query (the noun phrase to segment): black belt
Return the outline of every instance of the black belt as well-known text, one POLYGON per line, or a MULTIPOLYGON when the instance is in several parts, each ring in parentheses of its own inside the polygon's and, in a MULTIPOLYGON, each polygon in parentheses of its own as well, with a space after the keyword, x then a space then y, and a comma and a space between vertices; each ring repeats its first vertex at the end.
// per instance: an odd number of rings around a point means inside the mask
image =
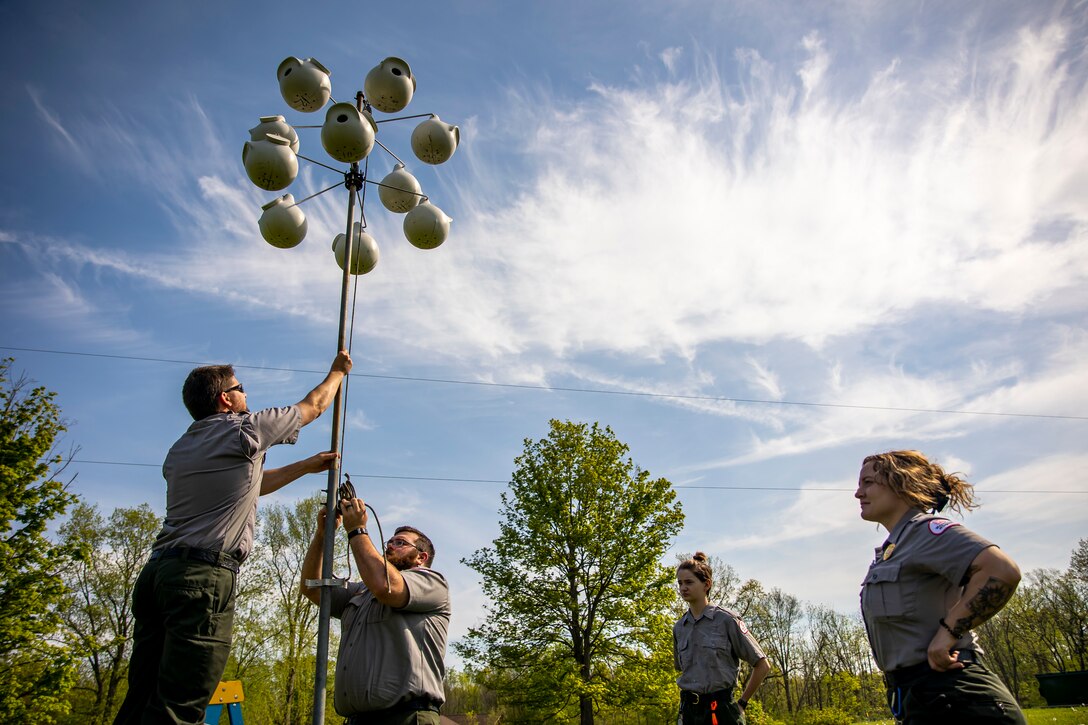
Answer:
POLYGON ((713 701, 724 702, 732 702, 732 688, 706 693, 700 693, 692 691, 680 690, 681 702, 687 704, 706 707, 713 701))
MULTIPOLYGON (((889 688, 901 687, 935 671, 931 669, 928 661, 919 664, 893 670, 884 673, 886 683, 889 688)), ((965 664, 978 662, 977 654, 972 650, 964 649, 953 651, 958 653, 957 661, 965 664)))
POLYGON ((393 714, 409 712, 430 711, 439 712, 442 703, 431 699, 421 697, 402 701, 388 708, 369 711, 348 716, 344 725, 368 725, 373 722, 373 718, 393 714))
POLYGON ((215 566, 227 569, 235 573, 239 572, 240 562, 232 555, 219 551, 187 547, 175 547, 152 551, 149 560, 156 560, 162 558, 180 558, 205 562, 215 566))

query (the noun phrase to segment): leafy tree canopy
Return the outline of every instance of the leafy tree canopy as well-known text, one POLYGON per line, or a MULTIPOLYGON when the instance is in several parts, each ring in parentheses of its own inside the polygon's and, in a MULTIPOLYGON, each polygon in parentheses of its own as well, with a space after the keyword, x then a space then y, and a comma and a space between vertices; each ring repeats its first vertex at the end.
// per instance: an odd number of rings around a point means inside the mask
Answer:
POLYGON ((54 609, 66 592, 61 573, 79 554, 70 547, 52 544, 45 534, 50 521, 63 514, 76 499, 57 478, 63 470, 63 457, 53 450, 59 434, 65 430, 53 392, 31 385, 25 377, 11 378, 12 358, 0 360, 0 722, 42 722, 68 707, 63 695, 71 685, 72 663, 69 654, 54 640, 59 621, 54 609))
POLYGON ((660 562, 684 518, 670 483, 637 467, 610 428, 553 420, 548 438, 537 441, 526 440, 508 492, 502 495, 500 533, 493 547, 479 550, 464 562, 482 575, 482 587, 491 600, 485 621, 456 646, 463 657, 496 675, 489 684, 526 713, 526 719, 573 719, 592 724, 594 711, 615 701, 669 704, 673 698, 671 656, 665 662, 659 653, 671 653, 670 609, 673 573, 660 562), (637 693, 623 683, 638 682, 637 693))

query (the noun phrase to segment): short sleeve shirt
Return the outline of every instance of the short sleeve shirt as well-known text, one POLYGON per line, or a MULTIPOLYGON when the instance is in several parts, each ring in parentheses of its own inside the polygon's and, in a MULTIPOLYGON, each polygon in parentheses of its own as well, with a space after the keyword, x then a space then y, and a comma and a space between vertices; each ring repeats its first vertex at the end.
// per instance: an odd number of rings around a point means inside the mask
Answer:
POLYGON ((331 615, 342 619, 341 638, 334 680, 334 705, 339 715, 348 716, 386 708, 407 700, 424 697, 438 704, 444 702, 444 660, 451 609, 447 582, 441 574, 423 566, 400 572, 408 589, 409 601, 403 608, 395 609, 379 602, 362 581, 349 583, 345 589, 332 589, 331 615))
POLYGON ((163 475, 167 483, 167 506, 166 519, 153 548, 189 547, 223 551, 243 562, 252 549, 256 512, 266 451, 275 444, 295 444, 301 425, 301 414, 296 406, 261 410, 255 413, 218 413, 194 422, 170 449, 163 464, 163 475))
MULTIPOLYGON (((877 548, 861 590, 861 608, 876 662, 883 672, 927 662, 927 648, 948 610, 961 596, 964 579, 971 564, 979 553, 993 544, 956 521, 944 517, 915 510, 907 513, 894 528, 882 546, 877 548)), ((974 633, 970 632, 956 644, 959 649, 979 649, 974 633)))
POLYGON ((676 682, 682 690, 704 693, 733 688, 736 683, 740 659, 753 665, 765 658, 765 654, 740 617, 730 610, 709 604, 697 619, 688 611, 674 626, 673 631, 675 668, 681 672, 676 682))

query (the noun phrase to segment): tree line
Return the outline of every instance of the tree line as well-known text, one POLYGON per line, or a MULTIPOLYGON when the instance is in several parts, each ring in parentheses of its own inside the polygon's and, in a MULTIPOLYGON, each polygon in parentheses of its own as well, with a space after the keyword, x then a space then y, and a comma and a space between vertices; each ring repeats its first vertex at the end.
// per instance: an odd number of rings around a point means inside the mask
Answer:
MULTIPOLYGON (((672 484, 638 467, 609 427, 553 420, 546 439, 526 440, 508 491, 501 495, 498 538, 463 561, 477 572, 491 604, 465 637, 453 644, 466 666, 448 672, 445 713, 475 723, 674 723, 678 697, 672 659, 671 625, 685 610, 675 593, 674 566, 666 555, 684 520, 672 484)), ((63 481, 65 456, 55 449, 64 427, 52 392, 10 375, 11 359, 0 364, 0 722, 109 723, 123 700, 132 635, 131 590, 162 523, 147 504, 105 513, 71 495, 63 481), (49 534, 50 521, 64 521, 49 534)), ((710 600, 739 612, 764 648, 774 668, 747 711, 750 723, 848 723, 887 716, 882 677, 874 665, 859 613, 841 613, 753 580, 742 581, 729 563, 712 558, 715 580, 710 600)), ((318 610, 298 593, 300 566, 324 497, 316 496, 291 504, 260 507, 256 547, 240 573, 234 642, 225 678, 244 681, 246 722, 288 724, 310 722, 318 610)), ((1067 568, 1029 571, 1012 601, 978 632, 989 661, 1025 705, 1041 704, 1034 674, 1085 669, 1088 656, 1088 541, 1080 540, 1067 568)), ((337 540, 337 576, 348 576, 351 563, 344 540, 337 540)), ((327 720, 338 723, 329 701, 327 720)))

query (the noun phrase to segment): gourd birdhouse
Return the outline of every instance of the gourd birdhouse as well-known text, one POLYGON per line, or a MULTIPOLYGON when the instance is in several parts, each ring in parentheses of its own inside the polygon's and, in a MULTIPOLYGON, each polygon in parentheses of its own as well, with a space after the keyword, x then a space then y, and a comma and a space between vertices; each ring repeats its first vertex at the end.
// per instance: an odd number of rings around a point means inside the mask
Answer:
MULTIPOLYGON (((354 275, 365 274, 374 269, 379 260, 379 249, 374 237, 363 231, 359 222, 353 222, 352 264, 349 272, 354 275)), ((342 233, 336 236, 333 242, 332 247, 337 264, 343 271, 345 259, 346 235, 342 233)))
POLYGON ((388 57, 368 73, 364 82, 364 92, 367 99, 372 106, 385 113, 394 113, 403 110, 411 100, 416 86, 416 81, 408 64, 400 58, 388 57))
POLYGON ((369 154, 374 145, 377 126, 373 118, 365 111, 359 111, 352 103, 340 102, 329 107, 321 132, 322 145, 328 154, 337 161, 352 163, 359 161, 369 154))
POLYGON ((293 153, 297 154, 299 150, 299 139, 296 130, 286 122, 284 117, 280 115, 273 116, 262 116, 258 125, 249 130, 252 142, 264 140, 267 134, 273 134, 288 139, 290 147, 293 153))
POLYGON ((264 239, 274 247, 286 249, 297 246, 303 239, 307 232, 307 222, 303 211, 296 205, 293 196, 289 193, 262 206, 263 212, 259 222, 259 228, 264 239))
POLYGON ((414 130, 411 137, 411 144, 413 151, 420 160, 426 163, 434 165, 443 163, 451 158, 455 151, 459 142, 459 127, 444 122, 435 114, 431 118, 419 124, 414 130))
POLYGON ((385 176, 378 190, 380 200, 387 209, 395 213, 405 213, 416 207, 422 198, 420 185, 415 177, 406 170, 403 163, 397 163, 392 172, 385 176))
POLYGON ((298 174, 298 160, 290 145, 290 141, 286 138, 275 134, 266 134, 262 140, 250 141, 245 142, 242 154, 243 164, 250 179, 259 188, 271 191, 281 190, 290 184, 298 174))
POLYGON ((282 97, 292 109, 303 112, 314 112, 320 110, 329 100, 331 96, 330 72, 319 62, 312 58, 301 60, 295 57, 288 57, 280 63, 277 73, 282 97))
POLYGON ((452 219, 425 198, 418 205, 407 213, 403 225, 404 234, 410 243, 420 249, 434 249, 443 243, 448 236, 452 219))

